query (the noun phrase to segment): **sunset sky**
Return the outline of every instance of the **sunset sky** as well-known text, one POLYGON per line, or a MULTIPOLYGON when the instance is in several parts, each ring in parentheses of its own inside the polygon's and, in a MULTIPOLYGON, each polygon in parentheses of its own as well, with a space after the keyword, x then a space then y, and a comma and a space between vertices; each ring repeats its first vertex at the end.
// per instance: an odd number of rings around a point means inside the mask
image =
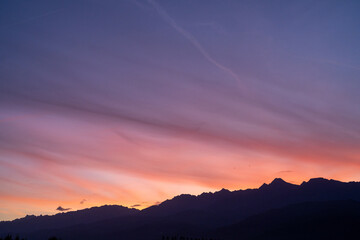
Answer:
POLYGON ((0 220, 9 220, 31 214, 55 214, 59 206, 74 210, 107 204, 116 204, 144 208, 182 193, 198 194, 223 188, 234 190, 258 187, 278 176, 294 184, 318 176, 346 181, 360 181, 360 1, 304 0, 299 1, 285 0, 264 1, 242 0, 130 0, 38 1, 2 0, 0 4, 0 220))

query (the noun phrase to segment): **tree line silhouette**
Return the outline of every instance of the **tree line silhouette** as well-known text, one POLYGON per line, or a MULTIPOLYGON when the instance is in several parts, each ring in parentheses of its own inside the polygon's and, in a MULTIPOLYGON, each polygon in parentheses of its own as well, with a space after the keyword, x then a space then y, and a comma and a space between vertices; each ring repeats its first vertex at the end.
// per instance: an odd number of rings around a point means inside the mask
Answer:
MULTIPOLYGON (((167 236, 163 235, 162 238, 162 240, 220 240, 218 239, 212 238, 198 237, 194 237, 176 236, 167 236)), ((26 240, 25 238, 21 238, 18 236, 13 237, 13 236, 9 234, 10 235, 5 236, 4 238, 0 237, 0 240, 26 240)), ((55 237, 51 237, 47 240, 62 240, 59 238, 55 237)))
POLYGON ((180 236, 167 236, 163 235, 162 238, 162 240, 220 240, 215 238, 198 237, 194 237, 180 236))
MULTIPOLYGON (((18 236, 13 237, 12 235, 8 234, 8 235, 4 237, 5 238, 0 237, 0 240, 26 240, 25 238, 21 238, 18 236)), ((62 240, 56 237, 51 237, 47 240, 62 240)))
POLYGON ((9 234, 8 235, 4 237, 5 238, 0 237, 0 240, 25 240, 25 238, 21 238, 18 236, 17 236, 13 238, 13 236, 9 234))

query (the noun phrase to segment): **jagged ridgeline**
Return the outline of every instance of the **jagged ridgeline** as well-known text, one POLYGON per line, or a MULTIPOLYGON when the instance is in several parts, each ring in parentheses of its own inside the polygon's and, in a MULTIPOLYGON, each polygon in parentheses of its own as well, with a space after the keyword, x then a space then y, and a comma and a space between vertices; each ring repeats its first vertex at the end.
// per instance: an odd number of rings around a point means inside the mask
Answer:
POLYGON ((343 182, 319 178, 315 178, 298 185, 292 184, 280 179, 275 179, 269 184, 263 184, 259 189, 253 189, 230 191, 225 189, 212 193, 204 193, 197 196, 184 194, 165 201, 158 205, 142 210, 133 209, 115 205, 98 207, 48 216, 30 216, 12 221, 0 222, 0 237, 7 234, 18 235, 31 240, 43 240, 55 236, 64 240, 72 240, 85 239, 89 240, 108 239, 140 240, 179 239, 218 239, 222 240, 251 239, 322 239, 326 236, 333 240, 335 236, 339 239, 360 233, 360 182, 343 182))

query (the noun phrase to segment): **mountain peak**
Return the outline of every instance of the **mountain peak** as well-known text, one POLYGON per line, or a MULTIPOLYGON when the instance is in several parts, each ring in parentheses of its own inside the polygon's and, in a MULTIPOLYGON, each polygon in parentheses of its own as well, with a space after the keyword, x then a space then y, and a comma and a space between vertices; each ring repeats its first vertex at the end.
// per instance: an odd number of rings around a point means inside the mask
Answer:
POLYGON ((330 180, 323 178, 320 177, 316 178, 312 178, 307 182, 312 183, 326 183, 330 181, 330 180))
POLYGON ((332 179, 328 179, 319 177, 320 178, 311 178, 308 182, 304 182, 300 185, 303 186, 330 186, 337 185, 346 184, 346 183, 336 180, 332 179))
POLYGON ((308 185, 319 184, 328 183, 329 181, 330 180, 323 178, 319 177, 317 178, 312 178, 307 181, 308 182, 304 181, 301 185, 301 186, 308 185))
POLYGON ((275 178, 270 184, 265 184, 265 183, 259 188, 261 189, 268 188, 275 189, 273 188, 280 189, 285 187, 294 186, 298 186, 287 182, 280 178, 275 178))
POLYGON ((275 185, 280 185, 289 184, 281 178, 276 178, 269 184, 270 186, 275 185))
POLYGON ((232 193, 230 192, 232 191, 227 190, 229 189, 222 188, 220 191, 214 193, 218 196, 227 196, 232 193))

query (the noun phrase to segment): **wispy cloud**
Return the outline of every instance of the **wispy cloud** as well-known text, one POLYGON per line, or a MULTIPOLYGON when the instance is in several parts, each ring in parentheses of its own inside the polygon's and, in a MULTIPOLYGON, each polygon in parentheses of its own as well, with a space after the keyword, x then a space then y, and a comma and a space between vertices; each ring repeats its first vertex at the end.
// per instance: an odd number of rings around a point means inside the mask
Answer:
POLYGON ((205 58, 207 60, 219 69, 224 72, 230 76, 238 83, 242 83, 241 79, 240 78, 233 70, 226 66, 221 63, 212 57, 208 52, 200 43, 191 33, 187 31, 178 24, 175 21, 167 12, 164 8, 159 5, 156 1, 152 0, 148 0, 148 1, 156 10, 161 17, 178 32, 186 38, 205 58))
MULTIPOLYGON (((318 14, 305 18, 314 24, 293 27, 296 14, 281 14, 273 7, 265 14, 254 1, 230 1, 225 4, 218 1, 203 5, 207 1, 193 1, 190 6, 184 1, 128 1, 110 3, 95 1, 85 8, 80 2, 64 15, 58 10, 26 19, 40 24, 27 24, 23 31, 12 31, 0 38, 4 58, 0 84, 0 199, 8 204, 28 204, 55 213, 54 204, 70 206, 89 206, 110 203, 130 206, 140 202, 142 208, 181 193, 199 193, 225 187, 231 189, 255 187, 279 174, 286 176, 288 181, 300 182, 308 177, 320 175, 343 180, 357 180, 360 167, 359 161, 360 151, 359 73, 356 66, 357 60, 351 44, 340 44, 340 38, 324 45, 336 29, 324 27, 326 20, 339 20, 335 26, 353 37, 352 42, 359 42, 351 29, 358 22, 345 19, 357 19, 357 15, 342 17, 345 11, 334 10, 337 14, 321 15, 323 21, 318 21, 318 14), (232 81, 238 82, 241 90, 251 85, 251 91, 240 92, 232 81), (223 29, 232 36, 216 34, 212 29, 223 29), (285 53, 298 53, 310 59, 300 59, 285 53), (348 59, 349 66, 342 66, 342 59, 348 59), (209 33, 217 35, 209 41, 209 33), (321 60, 331 56, 332 61, 321 60), (271 42, 266 36, 273 36, 271 42)), ((41 8, 34 3, 22 8, 15 1, 5 1, 13 9, 3 16, 7 23, 21 24, 24 18, 41 9, 54 9, 59 6, 51 1, 41 8)), ((294 12, 300 4, 289 4, 283 7, 294 12)))
POLYGON ((71 208, 64 208, 60 206, 55 210, 60 211, 62 212, 71 210, 71 208))

